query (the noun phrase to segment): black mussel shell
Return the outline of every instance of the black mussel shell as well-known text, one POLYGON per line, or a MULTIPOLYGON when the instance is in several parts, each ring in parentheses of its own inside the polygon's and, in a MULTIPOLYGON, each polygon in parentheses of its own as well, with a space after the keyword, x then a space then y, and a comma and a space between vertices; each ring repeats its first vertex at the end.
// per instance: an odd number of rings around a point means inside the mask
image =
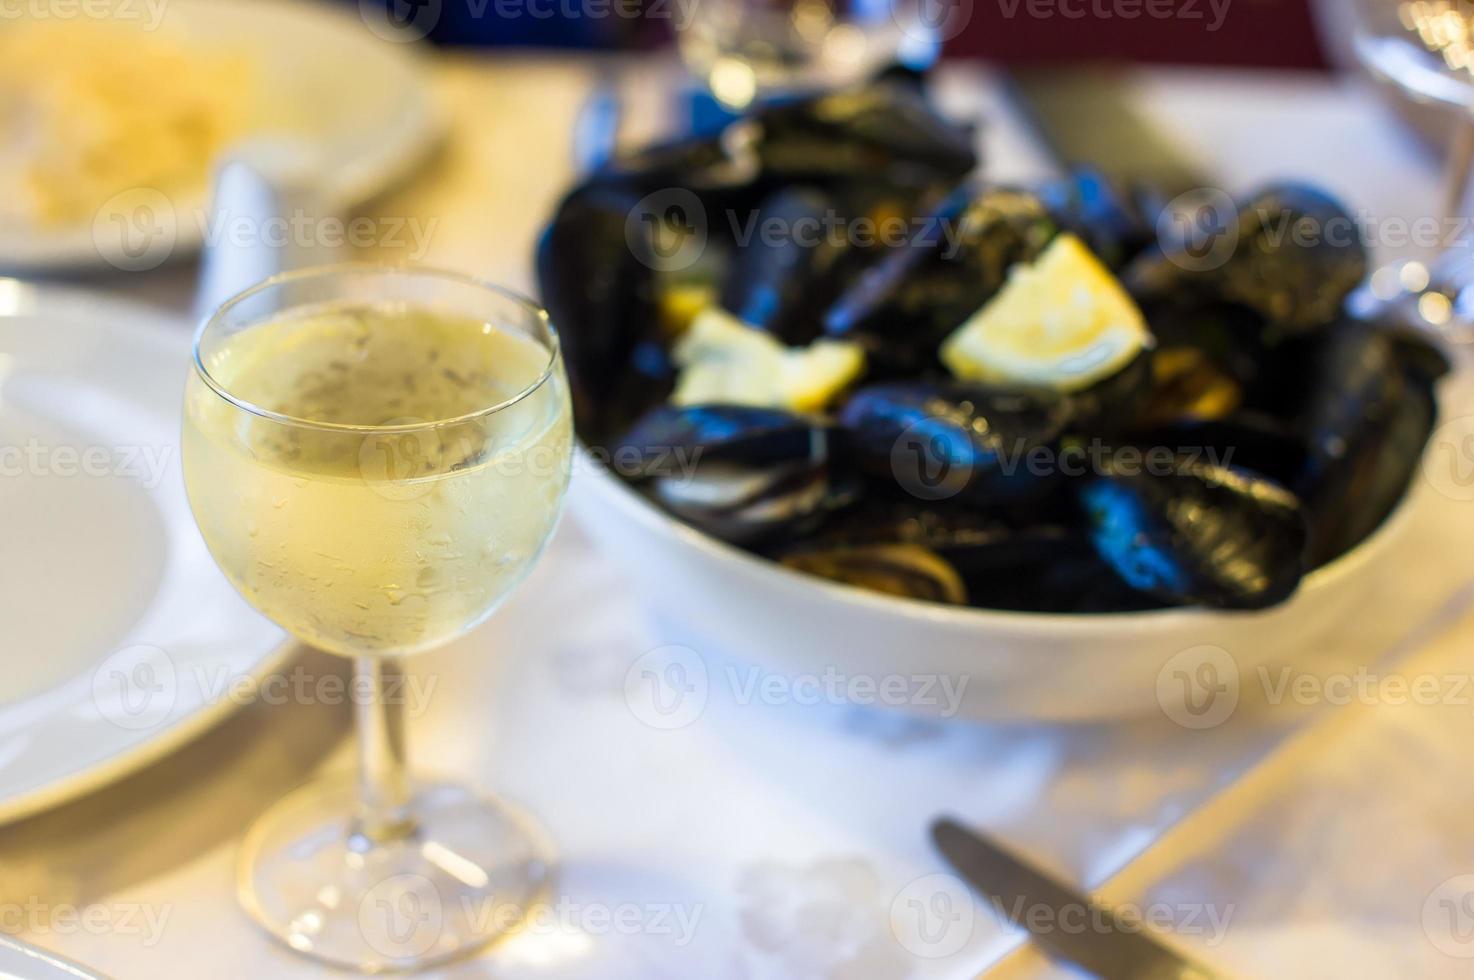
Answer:
POLYGON ((779 559, 783 565, 805 573, 889 595, 959 605, 968 603, 967 591, 957 571, 936 553, 920 545, 907 543, 884 543, 827 549, 796 550, 779 559))
POLYGON ((627 233, 638 202, 637 196, 628 190, 596 183, 577 188, 564 199, 540 241, 537 256, 537 275, 543 303, 558 331, 571 384, 575 417, 581 435, 595 439, 627 423, 646 407, 663 399, 673 383, 674 372, 658 334, 654 276, 655 260, 644 237, 627 233))
POLYGON ((1180 301, 1194 292, 1207 301, 1227 302, 1249 309, 1278 332, 1291 335, 1325 326, 1340 316, 1346 297, 1359 285, 1367 272, 1367 251, 1355 219, 1334 199, 1316 188, 1288 183, 1269 186, 1238 204, 1231 216, 1209 206, 1191 218, 1191 227, 1142 254, 1128 269, 1125 277, 1133 293, 1149 307, 1155 299, 1180 301))
POLYGON ((1046 209, 1062 230, 1070 231, 1086 243, 1092 253, 1115 273, 1156 241, 1155 214, 1144 214, 1136 196, 1119 187, 1094 170, 1082 168, 1061 179, 1047 182, 1040 187, 1038 194, 1046 209))
POLYGON ((1261 412, 1244 410, 1221 416, 1206 418, 1181 418, 1171 423, 1137 430, 1131 434, 1130 445, 1139 448, 1159 447, 1171 452, 1178 460, 1201 461, 1213 466, 1226 466, 1264 476, 1288 488, 1297 487, 1310 458, 1309 448, 1289 423, 1261 412))
POLYGON ((835 221, 843 216, 834 197, 817 188, 800 186, 777 191, 764 201, 736 244, 733 260, 723 283, 721 302, 725 308, 749 324, 764 329, 789 345, 805 345, 820 336, 822 315, 855 269, 855 240, 835 221))
POLYGON ((1364 432, 1344 458, 1344 463, 1333 472, 1319 471, 1319 479, 1306 479, 1304 489, 1313 533, 1307 560, 1312 568, 1322 565, 1342 555, 1371 535, 1400 503, 1418 469, 1424 447, 1436 423, 1436 404, 1432 389, 1424 382, 1412 382, 1382 424, 1364 432))
POLYGON ((707 195, 710 202, 756 201, 743 195, 803 182, 828 186, 836 182, 884 179, 893 185, 913 187, 954 183, 977 166, 973 132, 942 117, 915 84, 892 79, 878 79, 865 84, 812 97, 774 102, 731 122, 714 134, 683 138, 617 156, 602 174, 606 179, 625 181, 646 191, 679 187, 707 195))
POLYGON ((609 448, 609 462, 620 475, 643 484, 650 495, 677 516, 715 536, 736 543, 755 543, 778 534, 805 534, 831 510, 850 502, 852 491, 829 477, 827 434, 823 428, 782 411, 742 406, 664 406, 652 410, 609 448))
POLYGON ((1335 200, 1321 191, 1300 185, 1280 185, 1262 190, 1239 209, 1238 249, 1223 268, 1219 291, 1225 300, 1247 306, 1288 331, 1310 329, 1330 322, 1339 316, 1346 298, 1367 274, 1367 251, 1354 218, 1335 200))
POLYGON ((1378 328, 1384 331, 1394 346, 1397 359, 1409 377, 1430 384, 1437 381, 1449 373, 1451 365, 1448 355, 1440 344, 1435 342, 1424 332, 1395 323, 1378 323, 1378 328))
POLYGON ((1255 313, 1243 307, 1218 301, 1205 302, 1190 293, 1171 298, 1167 303, 1155 302, 1150 298, 1138 298, 1160 351, 1199 351, 1217 370, 1242 386, 1254 384, 1263 372, 1265 363, 1275 357, 1266 344, 1264 320, 1255 313))
POLYGON ((861 340, 869 348, 873 365, 888 374, 910 373, 935 364, 938 345, 1000 289, 1014 264, 1033 262, 1053 238, 1058 228, 1037 197, 1027 192, 1002 188, 980 189, 966 186, 951 195, 917 229, 908 241, 881 258, 844 293, 825 316, 824 329, 831 336, 861 340))
MULTIPOLYGON (((944 562, 962 585, 969 605, 985 608, 1037 612, 1120 612, 1162 607, 1164 601, 1132 588, 1099 556, 1079 524, 1073 507, 1057 515, 1073 523, 1055 523, 1052 518, 1032 516, 1018 523, 996 509, 981 510, 949 501, 930 502, 873 496, 831 517, 803 546, 786 548, 777 557, 808 551, 824 556, 820 562, 833 561, 833 557, 885 548, 913 548, 944 562)), ((795 567, 804 567, 803 562, 788 562, 795 567)))
POLYGON ((1182 422, 1199 422, 1222 418, 1233 413, 1243 400, 1243 386, 1224 370, 1210 355, 1196 347, 1159 347, 1150 353, 1150 386, 1135 420, 1135 426, 1151 428, 1182 422))
POLYGON ((1401 499, 1418 466, 1436 417, 1429 358, 1410 341, 1375 324, 1346 320, 1321 337, 1305 339, 1290 357, 1306 366, 1299 385, 1302 396, 1295 424, 1310 452, 1295 488, 1305 501, 1311 515, 1312 539, 1309 557, 1313 567, 1341 555, 1374 531, 1401 499))
POLYGON ((988 535, 937 546, 938 554, 956 568, 966 587, 971 604, 982 607, 1018 611, 1060 613, 1128 612, 1163 607, 1163 600, 1132 587, 1101 558, 1087 536, 1079 528, 1054 525, 1037 525, 1019 528, 1003 527, 988 535))
POLYGON ((1128 584, 1172 604, 1198 604, 1220 608, 1255 609, 1275 605, 1292 595, 1301 580, 1308 533, 1300 500, 1279 484, 1247 471, 1178 458, 1169 452, 1147 453, 1119 449, 1100 458, 1098 473, 1080 484, 1081 501, 1088 516, 1091 538, 1098 552, 1128 584))
POLYGON ((823 178, 869 179, 882 172, 896 183, 953 183, 976 168, 975 137, 970 127, 958 125, 939 114, 921 89, 910 82, 883 78, 855 87, 842 89, 810 98, 773 105, 748 118, 757 130, 754 140, 765 171, 792 180, 823 178))
POLYGON ((752 464, 777 463, 827 456, 827 432, 808 420, 781 410, 737 405, 706 405, 682 406, 663 404, 647 412, 636 424, 609 446, 611 461, 623 476, 638 479, 681 474, 703 462, 714 460, 752 464))
POLYGON ((1152 359, 1150 350, 1143 350, 1118 371, 1068 395, 1072 415, 1071 429, 1077 432, 1082 430, 1112 433, 1128 427, 1141 410, 1152 391, 1152 359))
POLYGON ((1052 452, 1070 417, 1070 403, 1057 393, 1046 389, 994 386, 957 382, 892 382, 869 386, 854 393, 837 413, 844 453, 866 472, 886 485, 926 501, 955 497, 979 505, 999 504, 1042 496, 1060 473, 1052 452))

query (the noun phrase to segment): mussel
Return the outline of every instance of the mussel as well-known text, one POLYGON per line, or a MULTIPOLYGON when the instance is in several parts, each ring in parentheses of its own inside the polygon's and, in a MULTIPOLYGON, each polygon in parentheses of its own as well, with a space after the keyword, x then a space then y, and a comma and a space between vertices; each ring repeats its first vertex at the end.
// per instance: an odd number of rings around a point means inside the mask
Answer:
POLYGON ((1256 314, 1275 334, 1292 335, 1328 325, 1340 315, 1346 298, 1367 273, 1367 251, 1355 219, 1334 199, 1316 188, 1290 183, 1272 185, 1245 199, 1233 209, 1206 207, 1181 225, 1179 234, 1154 246, 1132 263, 1125 276, 1134 293, 1147 306, 1222 302, 1238 305, 1256 314))
POLYGON ((1345 552, 1376 529, 1401 498, 1416 471, 1435 418, 1430 354, 1409 339, 1405 340, 1376 324, 1344 320, 1320 338, 1307 338, 1287 361, 1304 365, 1295 424, 1308 450, 1308 459, 1295 487, 1309 507, 1313 532, 1309 555, 1312 565, 1322 564, 1345 552))
POLYGON ((1060 228, 1077 234, 1112 271, 1117 271, 1155 242, 1154 213, 1146 213, 1138 196, 1114 184, 1098 172, 1087 168, 1079 168, 1063 178, 1044 183, 1037 193, 1045 208, 1060 228))
POLYGON ((537 256, 537 274, 543 303, 560 333, 560 342, 572 387, 575 421, 584 437, 601 437, 663 398, 672 386, 673 372, 657 328, 655 262, 650 243, 633 217, 637 212, 638 196, 629 190, 596 182, 579 187, 565 197, 540 241, 537 256))
POLYGON ((652 497, 676 515, 724 540, 749 544, 780 533, 801 533, 848 499, 829 477, 829 435, 823 427, 783 411, 741 406, 660 406, 650 411, 610 447, 610 461, 625 477, 645 485, 652 497))
POLYGON ((1000 514, 959 505, 954 501, 933 502, 873 498, 832 517, 806 544, 788 546, 777 555, 787 566, 839 581, 921 599, 1019 611, 1052 612, 1118 612, 1160 607, 1163 600, 1130 587, 1097 553, 1079 524, 1017 522, 1000 514))
POLYGON ((1181 417, 1167 424, 1134 430, 1128 443, 1137 447, 1163 447, 1179 458, 1201 459, 1212 465, 1229 466, 1266 477, 1292 490, 1298 487, 1310 458, 1309 449, 1290 423, 1258 411, 1245 409, 1208 417, 1181 417))
POLYGON ((734 252, 734 258, 723 283, 721 305, 751 325, 761 327, 789 345, 806 345, 820 335, 822 315, 863 258, 853 237, 834 225, 845 217, 835 197, 815 187, 799 186, 775 191, 754 214, 734 252))
POLYGON ((1275 605, 1292 595, 1302 578, 1308 533, 1300 500, 1280 484, 1251 472, 1177 456, 1165 447, 1142 449, 1119 448, 1098 458, 1098 472, 1081 484, 1080 497, 1089 519, 1089 532, 1098 552, 1128 584, 1172 604, 1198 604, 1220 608, 1253 609, 1275 605))
POLYGON ((919 225, 910 239, 877 262, 827 311, 823 328, 831 336, 861 340, 869 347, 873 365, 882 372, 905 374, 935 364, 938 344, 1002 287, 1013 264, 1035 260, 1057 232, 1057 226, 1037 197, 1025 191, 967 186, 953 193, 919 225))
POLYGON ((1168 603, 1131 585, 1102 559, 1083 530, 1075 525, 1042 524, 1023 527, 1001 527, 988 535, 937 546, 937 553, 955 568, 966 587, 971 603, 989 608, 1031 612, 1076 613, 1127 612, 1158 608, 1168 603))
POLYGON ((1040 496, 1060 472, 1050 454, 1070 419, 1070 403, 1053 390, 953 382, 891 382, 869 386, 854 392, 837 414, 845 452, 865 472, 888 486, 921 499, 945 499, 954 495, 977 505, 1002 504, 1040 496))
POLYGON ((829 186, 838 182, 884 180, 895 186, 921 187, 954 183, 977 165, 972 131, 943 118, 914 84, 891 78, 880 78, 855 87, 765 106, 724 126, 717 133, 672 141, 614 158, 604 175, 647 190, 682 187, 711 195, 712 202, 756 201, 750 194, 800 182, 829 186))
POLYGON ((829 550, 811 549, 795 551, 780 558, 783 565, 812 575, 890 595, 960 605, 968 603, 968 592, 958 572, 936 553, 920 545, 905 543, 884 543, 846 547, 829 550))

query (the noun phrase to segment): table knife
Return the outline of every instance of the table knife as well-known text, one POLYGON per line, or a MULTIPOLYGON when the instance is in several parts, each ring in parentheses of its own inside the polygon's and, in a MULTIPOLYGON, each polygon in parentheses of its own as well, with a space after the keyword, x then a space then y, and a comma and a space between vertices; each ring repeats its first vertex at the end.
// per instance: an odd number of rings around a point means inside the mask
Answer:
POLYGON ((1029 931, 1036 943, 1052 957, 1078 965, 1105 980, 1219 980, 1219 974, 1182 956, 1141 929, 1124 925, 1112 910, 1033 868, 994 843, 947 817, 934 822, 930 831, 937 849, 973 887, 987 897, 1002 918, 1029 931))

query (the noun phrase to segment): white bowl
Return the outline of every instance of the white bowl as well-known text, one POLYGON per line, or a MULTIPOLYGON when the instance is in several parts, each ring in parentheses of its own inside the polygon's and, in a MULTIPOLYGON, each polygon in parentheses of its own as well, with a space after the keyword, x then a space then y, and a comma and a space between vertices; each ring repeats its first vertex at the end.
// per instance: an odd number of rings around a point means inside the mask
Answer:
MULTIPOLYGON (((697 531, 660 510, 581 450, 569 505, 583 528, 627 573, 656 608, 714 647, 785 673, 880 681, 903 676, 918 693, 926 677, 948 678, 955 688, 966 678, 957 715, 983 719, 1087 722, 1182 710, 1178 667, 1195 666, 1216 655, 1196 648, 1222 648, 1242 674, 1266 664, 1300 663, 1317 649, 1315 640, 1339 623, 1369 595, 1380 559, 1412 510, 1401 503, 1376 532, 1349 553, 1306 576, 1293 598, 1272 609, 1244 613, 1188 608, 1107 614, 1045 614, 955 607, 893 597, 795 572, 697 531)), ((903 706, 934 713, 944 705, 919 696, 903 706)))

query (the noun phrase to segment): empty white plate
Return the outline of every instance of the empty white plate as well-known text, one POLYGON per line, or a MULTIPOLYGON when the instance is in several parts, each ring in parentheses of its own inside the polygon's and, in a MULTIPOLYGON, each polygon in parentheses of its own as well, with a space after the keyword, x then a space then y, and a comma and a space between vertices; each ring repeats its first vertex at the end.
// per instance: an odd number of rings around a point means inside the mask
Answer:
POLYGON ((0 820, 14 819, 116 778, 180 744, 228 711, 272 663, 284 648, 283 633, 252 610, 218 572, 194 526, 182 486, 179 455, 179 412, 190 359, 190 331, 171 316, 101 295, 0 279, 0 631, 0 820))

